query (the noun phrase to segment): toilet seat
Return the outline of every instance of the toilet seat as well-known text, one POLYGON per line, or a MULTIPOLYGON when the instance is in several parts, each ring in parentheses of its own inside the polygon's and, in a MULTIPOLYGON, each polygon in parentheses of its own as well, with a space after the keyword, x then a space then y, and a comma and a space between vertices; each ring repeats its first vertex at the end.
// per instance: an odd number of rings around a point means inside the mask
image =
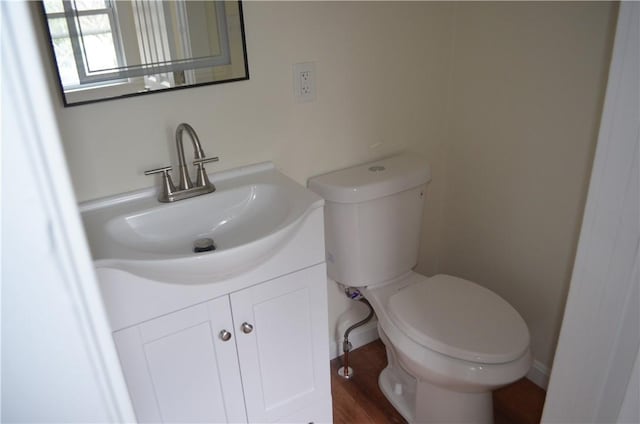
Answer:
POLYGON ((497 294, 477 284, 460 278, 447 275, 438 275, 429 278, 412 273, 410 284, 406 285, 388 298, 387 307, 389 318, 403 333, 415 342, 429 349, 454 358, 482 364, 497 364, 512 361, 520 357, 529 349, 529 333, 525 322, 514 308, 497 294))

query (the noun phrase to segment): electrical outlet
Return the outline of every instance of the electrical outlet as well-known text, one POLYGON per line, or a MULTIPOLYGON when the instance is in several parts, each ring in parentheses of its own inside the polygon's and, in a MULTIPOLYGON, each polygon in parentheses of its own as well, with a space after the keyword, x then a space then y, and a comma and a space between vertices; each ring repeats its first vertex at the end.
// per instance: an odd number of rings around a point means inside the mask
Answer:
POLYGON ((298 102, 307 102, 314 101, 316 97, 315 78, 315 62, 305 62, 293 65, 294 91, 294 96, 298 102))
POLYGON ((300 74, 300 89, 301 93, 303 96, 307 96, 312 93, 312 89, 311 85, 312 79, 311 72, 309 71, 302 71, 300 74))

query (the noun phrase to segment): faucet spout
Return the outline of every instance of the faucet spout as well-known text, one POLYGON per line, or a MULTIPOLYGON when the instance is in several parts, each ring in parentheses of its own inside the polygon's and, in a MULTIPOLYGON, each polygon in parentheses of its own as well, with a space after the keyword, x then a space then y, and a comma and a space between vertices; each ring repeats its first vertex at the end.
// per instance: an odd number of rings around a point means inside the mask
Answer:
POLYGON ((188 123, 181 123, 176 130, 176 144, 178 157, 180 178, 179 183, 179 190, 185 190, 193 188, 193 183, 189 176, 184 153, 183 140, 183 133, 185 130, 191 139, 194 151, 195 159, 203 159, 205 156, 199 139, 194 129, 188 123))

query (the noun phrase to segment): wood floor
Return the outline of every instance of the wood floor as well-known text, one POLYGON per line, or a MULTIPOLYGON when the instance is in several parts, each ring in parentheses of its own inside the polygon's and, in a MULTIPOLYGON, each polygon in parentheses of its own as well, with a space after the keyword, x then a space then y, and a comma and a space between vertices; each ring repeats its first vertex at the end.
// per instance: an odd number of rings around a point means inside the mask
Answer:
MULTIPOLYGON (((337 376, 337 370, 341 363, 341 358, 337 358, 331 361, 331 379, 333 402, 333 416, 335 424, 350 423, 407 423, 400 414, 391 406, 378 387, 377 379, 380 372, 386 365, 386 352, 381 341, 377 340, 351 352, 350 362, 355 370, 354 376, 350 381, 337 376)), ((544 403, 545 392, 527 379, 523 379, 511 385, 494 392, 494 412, 495 424, 539 424, 544 403)))

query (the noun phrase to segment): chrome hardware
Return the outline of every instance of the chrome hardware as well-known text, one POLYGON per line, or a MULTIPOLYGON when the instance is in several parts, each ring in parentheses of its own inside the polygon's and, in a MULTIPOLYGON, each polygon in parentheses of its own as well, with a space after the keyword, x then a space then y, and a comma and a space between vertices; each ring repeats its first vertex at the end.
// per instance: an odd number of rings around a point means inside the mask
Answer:
POLYGON ((193 145, 194 153, 196 159, 201 159, 205 157, 198 137, 194 129, 188 124, 182 123, 177 126, 175 137, 178 156, 178 162, 180 178, 179 185, 179 190, 187 190, 192 188, 193 184, 189 176, 184 155, 183 138, 183 132, 186 130, 190 137, 193 145))
POLYGON ((172 166, 166 166, 164 167, 158 168, 146 171, 144 171, 144 175, 150 175, 163 172, 165 174, 171 171, 172 170, 172 166))
POLYGON ((165 167, 149 170, 144 172, 145 175, 152 175, 158 173, 162 173, 162 189, 159 199, 162 202, 169 200, 161 200, 167 197, 167 199, 175 193, 176 189, 170 177, 169 173, 172 169, 171 165, 165 167))
POLYGON ((209 181, 203 165, 206 163, 217 162, 220 160, 217 156, 216 157, 196 159, 193 161, 193 165, 197 167, 196 174, 197 174, 196 179, 196 186, 201 187, 209 186, 213 187, 213 191, 215 191, 215 186, 209 181))
POLYGON ((219 157, 213 157, 209 158, 195 159, 193 162, 194 165, 196 165, 213 162, 217 162, 219 161, 219 157))
POLYGON ((193 249, 194 253, 200 253, 205 252, 212 251, 216 249, 214 242, 214 240, 210 238, 202 238, 194 241, 194 247, 193 249))
POLYGON ((225 342, 230 340, 232 336, 232 335, 229 331, 225 330, 221 330, 223 331, 220 331, 219 336, 220 339, 225 342))
POLYGON ((369 312, 365 318, 350 326, 344 333, 343 348, 343 363, 337 372, 339 376, 345 379, 351 379, 353 376, 354 370, 349 364, 349 354, 352 349, 352 345, 348 338, 351 331, 369 322, 374 317, 374 310, 370 303, 360 292, 358 288, 347 287, 345 289, 345 293, 350 299, 357 300, 367 305, 369 312))
POLYGON ((176 145, 178 156, 178 170, 180 177, 179 183, 177 189, 174 185, 169 174, 171 167, 167 167, 146 171, 144 175, 149 175, 162 172, 163 176, 162 190, 158 197, 159 202, 171 202, 213 192, 215 188, 214 184, 209 181, 203 164, 207 163, 220 161, 218 157, 206 158, 198 137, 194 129, 188 123, 181 123, 176 130, 176 145), (183 134, 185 130, 190 137, 193 147, 195 159, 193 163, 196 167, 196 180, 195 185, 190 179, 184 154, 183 139, 183 134))
POLYGON ((245 322, 241 324, 241 329, 243 333, 248 334, 252 332, 254 327, 250 324, 246 322, 245 322))

